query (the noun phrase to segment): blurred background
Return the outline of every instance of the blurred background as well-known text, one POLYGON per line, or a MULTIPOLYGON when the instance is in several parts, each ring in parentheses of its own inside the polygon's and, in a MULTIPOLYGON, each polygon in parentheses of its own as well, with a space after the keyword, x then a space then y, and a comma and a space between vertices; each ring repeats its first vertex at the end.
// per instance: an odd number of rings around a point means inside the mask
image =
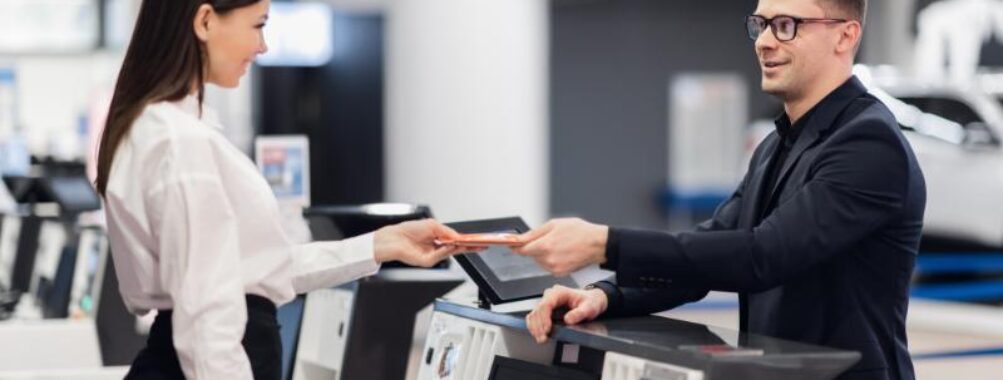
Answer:
MULTIPOLYGON (((274 1, 265 34, 271 51, 261 56, 236 90, 209 87, 205 104, 217 110, 230 140, 255 160, 283 203, 290 232, 302 240, 351 236, 350 218, 434 216, 446 222, 520 215, 532 227, 556 216, 579 216, 598 223, 672 230, 685 229, 708 216, 744 176, 750 152, 771 129, 782 105, 759 91, 759 68, 743 20, 757 7, 754 0, 342 0, 274 1)), ((0 318, 0 378, 49 378, 119 376, 142 342, 144 321, 123 313, 108 258, 100 202, 88 187, 111 94, 141 0, 0 0, 0 213, 0 318), (61 346, 61 340, 85 342, 61 346)), ((1003 166, 1003 0, 872 0, 856 73, 895 113, 925 172, 929 194, 924 240, 916 271, 909 321, 910 344, 919 378, 997 378, 1003 360, 1003 166)), ((707 300, 669 312, 669 316, 737 329, 737 302, 733 294, 712 294, 707 300)), ((579 276, 594 277, 604 274, 592 268, 579 276)))

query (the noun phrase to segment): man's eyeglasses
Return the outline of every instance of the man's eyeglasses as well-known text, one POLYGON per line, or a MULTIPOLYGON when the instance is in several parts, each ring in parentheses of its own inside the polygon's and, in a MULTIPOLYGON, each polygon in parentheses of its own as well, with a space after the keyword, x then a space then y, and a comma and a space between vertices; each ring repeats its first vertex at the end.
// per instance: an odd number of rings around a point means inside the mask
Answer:
POLYGON ((783 15, 774 17, 769 19, 758 15, 751 15, 746 18, 746 25, 749 38, 755 41, 766 29, 769 26, 777 40, 784 42, 793 40, 797 36, 798 25, 806 23, 822 23, 829 24, 846 22, 849 20, 841 19, 809 18, 802 18, 783 15))

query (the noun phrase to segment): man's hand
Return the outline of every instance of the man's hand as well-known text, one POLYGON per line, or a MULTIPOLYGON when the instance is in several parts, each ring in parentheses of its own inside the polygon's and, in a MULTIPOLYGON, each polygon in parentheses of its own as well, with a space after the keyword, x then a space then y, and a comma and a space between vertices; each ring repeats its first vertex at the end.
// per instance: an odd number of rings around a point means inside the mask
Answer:
POLYGON ((526 316, 527 328, 530 333, 538 343, 545 343, 552 326, 552 316, 554 309, 566 307, 570 310, 563 317, 564 324, 573 325, 585 321, 593 320, 605 311, 608 305, 608 300, 605 293, 600 289, 591 289, 587 290, 573 289, 557 285, 545 291, 542 299, 535 309, 526 316))
POLYGON ((609 228, 603 225, 593 224, 578 218, 566 218, 553 220, 536 229, 529 231, 519 237, 528 243, 513 250, 517 253, 531 257, 543 268, 556 276, 566 276, 575 271, 593 264, 600 264, 605 262, 605 251, 609 228))
POLYGON ((481 250, 481 247, 466 247, 451 245, 441 245, 436 242, 440 240, 454 240, 459 234, 452 229, 432 219, 427 219, 419 221, 410 221, 382 228, 374 233, 374 248, 376 261, 380 263, 391 261, 400 261, 413 266, 430 267, 454 254, 481 250))

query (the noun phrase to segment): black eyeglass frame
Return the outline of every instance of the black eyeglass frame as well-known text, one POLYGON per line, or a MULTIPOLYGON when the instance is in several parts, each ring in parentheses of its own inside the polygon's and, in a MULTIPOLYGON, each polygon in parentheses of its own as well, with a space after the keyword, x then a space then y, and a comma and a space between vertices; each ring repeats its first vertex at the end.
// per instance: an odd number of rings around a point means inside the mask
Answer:
POLYGON ((805 18, 787 15, 779 15, 772 18, 768 18, 758 15, 750 15, 746 17, 746 27, 749 38, 754 41, 758 39, 761 34, 768 28, 773 34, 778 41, 785 42, 793 40, 797 37, 798 31, 801 24, 812 23, 820 23, 827 24, 844 23, 850 21, 846 19, 822 18, 805 18), (778 34, 775 20, 784 20, 786 19, 792 20, 794 24, 794 29, 792 35, 789 39, 782 39, 778 34), (764 27, 758 34, 754 35, 751 26, 753 20, 757 20, 757 24, 761 23, 764 27))

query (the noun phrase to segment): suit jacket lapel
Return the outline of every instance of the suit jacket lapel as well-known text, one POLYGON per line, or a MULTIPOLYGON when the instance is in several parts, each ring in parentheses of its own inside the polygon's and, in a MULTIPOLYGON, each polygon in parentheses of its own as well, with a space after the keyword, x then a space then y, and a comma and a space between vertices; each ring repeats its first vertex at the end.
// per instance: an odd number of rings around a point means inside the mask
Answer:
POLYGON ((832 126, 845 108, 855 99, 866 93, 866 89, 856 77, 852 77, 820 101, 815 111, 810 115, 804 128, 788 155, 782 169, 777 177, 776 183, 772 186, 766 203, 758 207, 768 207, 779 195, 781 185, 785 183, 789 173, 805 151, 819 140, 821 134, 832 126))
POLYGON ((762 206, 759 201, 768 169, 772 164, 778 146, 779 140, 776 135, 771 135, 768 139, 764 140, 763 144, 771 144, 765 146, 758 162, 753 169, 752 175, 743 195, 743 205, 742 216, 739 222, 739 228, 747 229, 755 226, 757 218, 762 206))
POLYGON ((788 155, 778 176, 776 181, 771 188, 767 204, 760 207, 765 207, 772 203, 777 196, 781 187, 780 186, 786 182, 786 178, 793 167, 798 161, 806 149, 814 144, 820 136, 818 128, 811 128, 818 124, 813 124, 809 121, 808 128, 801 133, 788 155))

